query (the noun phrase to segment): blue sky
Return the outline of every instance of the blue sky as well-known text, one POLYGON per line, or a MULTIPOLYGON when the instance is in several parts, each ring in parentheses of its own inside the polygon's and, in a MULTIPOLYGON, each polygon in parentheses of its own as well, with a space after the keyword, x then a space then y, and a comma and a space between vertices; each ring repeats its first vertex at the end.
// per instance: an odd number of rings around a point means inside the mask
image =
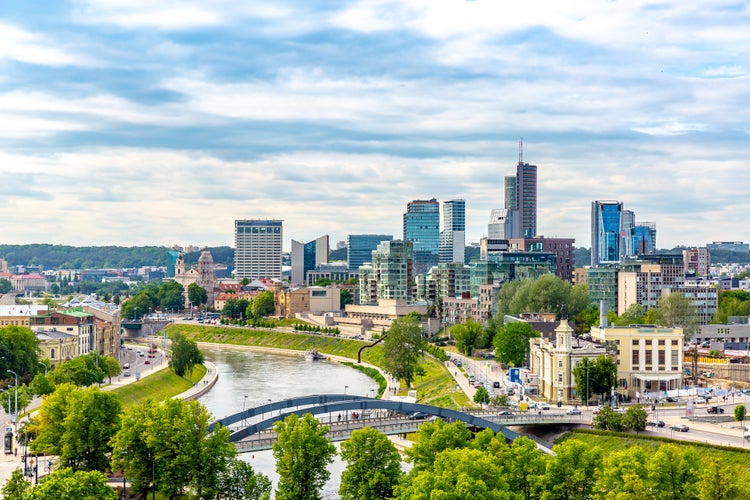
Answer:
POLYGON ((640 221, 656 222, 660 247, 725 240, 749 240, 747 218, 750 211, 750 8, 746 2, 716 1, 645 2, 635 1, 500 2, 496 0, 316 1, 79 0, 64 2, 4 0, 0 18, 0 242, 88 245, 233 245, 234 219, 283 218, 286 249, 290 239, 307 241, 329 233, 332 244, 352 233, 385 233, 400 238, 406 202, 415 199, 466 199, 468 242, 478 241, 487 231, 490 209, 503 207, 503 177, 515 171, 519 138, 524 137, 524 160, 539 166, 539 234, 576 238, 578 246, 589 246, 591 200, 621 199, 640 221))

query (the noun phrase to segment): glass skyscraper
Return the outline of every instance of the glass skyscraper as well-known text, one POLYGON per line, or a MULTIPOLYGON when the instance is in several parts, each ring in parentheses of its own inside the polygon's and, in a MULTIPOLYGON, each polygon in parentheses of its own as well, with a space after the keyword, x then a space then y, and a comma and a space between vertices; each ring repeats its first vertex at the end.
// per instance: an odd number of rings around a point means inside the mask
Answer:
POLYGON ((431 200, 415 200, 407 203, 407 211, 403 216, 403 239, 412 242, 413 246, 414 270, 415 274, 423 274, 428 272, 430 268, 438 264, 439 260, 440 233, 439 226, 439 202, 433 197, 431 200))
POLYGON ((348 268, 353 271, 357 271, 365 262, 372 262, 372 251, 376 249, 379 243, 383 241, 393 241, 393 235, 365 234, 350 234, 348 237, 348 243, 347 247, 348 255, 348 268))
POLYGON ((291 276, 292 283, 297 284, 301 284, 307 282, 307 273, 314 270, 320 265, 328 262, 329 246, 329 237, 327 235, 319 237, 315 240, 305 243, 292 240, 292 246, 291 261, 292 265, 291 276))
POLYGON ((623 203, 618 201, 593 201, 592 205, 591 226, 591 265, 596 266, 602 263, 620 262, 623 252, 621 248, 623 219, 623 203))
POLYGON ((465 200, 450 200, 443 203, 443 230, 440 235, 439 262, 444 263, 457 262, 464 263, 465 241, 465 200))

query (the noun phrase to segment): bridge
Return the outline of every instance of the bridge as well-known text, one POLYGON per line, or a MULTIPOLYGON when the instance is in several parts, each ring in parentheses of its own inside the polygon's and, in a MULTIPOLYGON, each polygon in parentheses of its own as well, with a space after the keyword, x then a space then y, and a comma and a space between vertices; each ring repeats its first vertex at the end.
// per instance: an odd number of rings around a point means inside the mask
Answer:
POLYGON ((328 415, 329 432, 328 436, 333 442, 348 439, 353 431, 365 427, 374 427, 386 434, 402 434, 415 432, 424 420, 412 420, 402 415, 420 412, 451 421, 461 421, 471 428, 483 429, 488 428, 497 433, 502 433, 510 442, 521 435, 507 426, 533 425, 587 424, 582 417, 555 414, 533 415, 523 414, 507 416, 486 413, 473 414, 422 404, 391 400, 384 400, 352 395, 329 394, 292 398, 251 408, 223 418, 213 423, 210 430, 214 429, 217 424, 231 429, 230 441, 235 443, 239 452, 248 452, 271 448, 277 434, 271 430, 274 423, 294 414, 328 415), (343 423, 331 417, 338 414, 348 417, 354 410, 364 417, 360 419, 344 418, 343 423), (261 416, 261 421, 247 425, 247 420, 261 416), (382 410, 386 410, 388 414, 382 416, 382 410), (372 419, 372 413, 380 414, 372 419))

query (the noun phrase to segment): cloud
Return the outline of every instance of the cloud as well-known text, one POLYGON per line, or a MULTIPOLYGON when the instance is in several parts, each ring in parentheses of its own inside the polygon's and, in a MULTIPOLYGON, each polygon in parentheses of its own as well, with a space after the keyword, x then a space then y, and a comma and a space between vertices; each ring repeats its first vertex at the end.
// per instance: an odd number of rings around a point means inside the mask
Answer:
POLYGON ((12 24, 0 22, 0 59, 10 59, 29 64, 51 66, 84 65, 90 64, 88 58, 58 47, 61 45, 58 41, 42 35, 25 30, 12 24))

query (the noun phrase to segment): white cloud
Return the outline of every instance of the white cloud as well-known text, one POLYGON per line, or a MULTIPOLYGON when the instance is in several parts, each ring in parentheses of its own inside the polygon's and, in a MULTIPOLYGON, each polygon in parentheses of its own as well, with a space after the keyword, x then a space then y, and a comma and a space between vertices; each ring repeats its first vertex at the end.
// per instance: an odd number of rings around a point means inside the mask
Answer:
POLYGON ((20 62, 37 65, 54 66, 79 65, 89 65, 90 61, 85 57, 60 48, 56 40, 26 30, 14 25, 0 22, 0 59, 12 59, 20 62))

